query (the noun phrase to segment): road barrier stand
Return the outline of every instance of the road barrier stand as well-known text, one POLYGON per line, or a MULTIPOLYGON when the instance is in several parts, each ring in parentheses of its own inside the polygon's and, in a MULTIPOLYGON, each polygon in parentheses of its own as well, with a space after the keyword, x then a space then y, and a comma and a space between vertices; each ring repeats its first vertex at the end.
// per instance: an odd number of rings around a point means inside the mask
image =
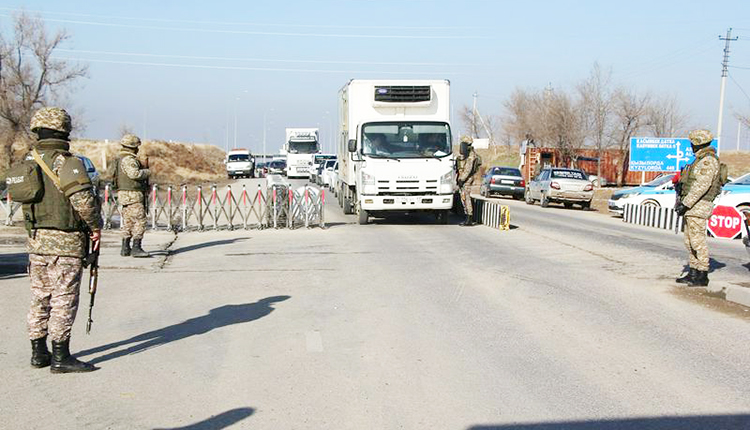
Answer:
POLYGON ((623 222, 669 230, 673 230, 676 234, 682 231, 684 226, 684 222, 683 217, 678 215, 672 208, 667 208, 644 205, 625 204, 623 212, 623 222))
POLYGON ((509 206, 504 205, 497 201, 479 196, 471 196, 473 208, 473 216, 476 223, 485 225, 489 227, 503 231, 510 230, 510 213, 509 206))

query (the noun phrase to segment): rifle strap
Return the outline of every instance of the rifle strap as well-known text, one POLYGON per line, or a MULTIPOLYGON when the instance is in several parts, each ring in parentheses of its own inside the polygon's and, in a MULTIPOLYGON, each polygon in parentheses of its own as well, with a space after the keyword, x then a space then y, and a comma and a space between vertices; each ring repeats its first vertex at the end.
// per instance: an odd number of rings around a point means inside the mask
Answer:
POLYGON ((43 160, 35 148, 32 147, 31 154, 35 161, 40 167, 43 171, 52 181, 59 190, 63 190, 62 189, 59 177, 51 170, 43 160))

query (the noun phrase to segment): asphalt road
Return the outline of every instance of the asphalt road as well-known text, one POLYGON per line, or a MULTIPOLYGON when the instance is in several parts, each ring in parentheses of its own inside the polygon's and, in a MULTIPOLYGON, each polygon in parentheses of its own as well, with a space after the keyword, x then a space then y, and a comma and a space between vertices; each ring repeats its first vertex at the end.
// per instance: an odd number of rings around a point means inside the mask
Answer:
MULTIPOLYGON (((512 231, 501 232, 481 226, 435 225, 431 216, 397 217, 359 227, 328 198, 327 229, 312 229, 185 233, 149 232, 144 245, 155 254, 150 260, 118 257, 118 237, 106 235, 93 333, 84 335, 86 298, 74 330, 72 349, 102 369, 87 375, 56 375, 30 368, 25 323, 29 294, 23 267, 22 231, 0 229, 0 339, 0 412, 2 428, 115 429, 428 429, 750 429, 750 313, 746 308, 677 287, 672 281, 685 263, 681 235, 629 225, 596 213, 526 205, 510 200, 512 231)), ((747 282, 747 257, 741 244, 712 240, 713 282, 747 282)))

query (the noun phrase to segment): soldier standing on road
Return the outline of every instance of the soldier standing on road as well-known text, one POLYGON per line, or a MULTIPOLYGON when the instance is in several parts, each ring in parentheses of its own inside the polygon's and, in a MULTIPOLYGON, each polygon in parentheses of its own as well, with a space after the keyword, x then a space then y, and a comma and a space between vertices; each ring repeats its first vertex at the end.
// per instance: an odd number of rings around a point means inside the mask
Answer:
POLYGON ((465 221, 460 224, 462 226, 470 226, 474 225, 473 216, 473 208, 470 195, 474 184, 477 180, 481 180, 479 176, 480 167, 482 163, 481 157, 476 152, 473 147, 473 137, 464 135, 461 139, 461 154, 457 161, 458 169, 458 178, 457 180, 466 217, 465 221))
POLYGON ((121 148, 114 175, 115 187, 118 191, 118 203, 120 207, 122 241, 121 256, 149 257, 149 254, 142 249, 142 241, 146 227, 145 197, 148 190, 148 178, 151 171, 143 168, 136 156, 142 141, 135 135, 127 134, 121 138, 121 148), (133 242, 131 247, 131 237, 133 242))
POLYGON ((32 349, 31 366, 39 368, 51 366, 51 373, 89 372, 98 369, 93 365, 82 362, 70 355, 69 346, 71 332, 78 306, 84 259, 88 250, 88 238, 97 246, 100 239, 101 215, 98 202, 92 191, 92 186, 83 162, 69 152, 69 135, 71 131, 71 118, 64 109, 49 107, 38 110, 31 119, 31 130, 38 136, 28 159, 33 159, 38 153, 37 163, 41 169, 44 192, 41 201, 24 205, 24 218, 28 233, 29 271, 31 282, 32 299, 27 320, 32 349), (47 336, 51 338, 52 354, 47 350, 47 336))
POLYGON ((707 246, 707 219, 711 216, 713 209, 713 199, 721 193, 720 170, 720 163, 714 148, 710 146, 714 136, 707 130, 693 130, 689 135, 695 157, 694 161, 683 170, 679 181, 680 201, 675 207, 675 212, 679 215, 683 215, 685 222, 684 242, 688 251, 689 261, 689 272, 683 277, 676 279, 676 282, 687 284, 691 286, 707 286, 709 282, 708 276, 709 264, 709 254, 707 246))

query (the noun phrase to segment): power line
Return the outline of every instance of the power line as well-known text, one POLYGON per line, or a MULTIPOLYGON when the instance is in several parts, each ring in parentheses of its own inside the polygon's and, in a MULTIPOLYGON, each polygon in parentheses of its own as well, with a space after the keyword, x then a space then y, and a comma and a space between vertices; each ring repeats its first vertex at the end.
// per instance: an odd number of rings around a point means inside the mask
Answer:
MULTIPOLYGON (((45 18, 45 21, 67 24, 74 24, 104 27, 127 28, 146 30, 172 31, 225 34, 294 37, 349 38, 392 39, 416 39, 445 40, 450 39, 455 40, 464 39, 486 39, 485 37, 477 36, 440 36, 418 35, 392 35, 380 34, 376 35, 368 34, 312 33, 273 32, 263 31, 233 30, 207 29, 196 28, 170 27, 109 23, 76 20, 45 18)), ((8 14, 0 14, 0 17, 7 18, 11 18, 8 14)))
POLYGON ((740 90, 745 96, 748 100, 749 104, 750 102, 750 96, 748 96, 747 92, 745 92, 744 88, 734 79, 731 73, 727 73, 730 78, 734 83, 740 90))
POLYGON ((385 26, 351 25, 331 25, 309 24, 292 24, 286 23, 282 24, 274 23, 242 22, 219 21, 183 20, 173 19, 102 15, 66 12, 60 12, 37 10, 32 11, 14 8, 0 7, 0 10, 19 12, 25 11, 36 14, 47 15, 75 16, 91 18, 106 19, 116 19, 153 22, 188 24, 199 24, 229 26, 250 26, 273 27, 304 28, 356 29, 405 30, 477 30, 476 27, 464 26, 385 26))
MULTIPOLYGON (((52 56, 54 59, 70 61, 77 61, 101 63, 166 67, 203 69, 224 70, 259 71, 288 72, 321 73, 339 73, 360 74, 364 73, 373 74, 404 75, 417 75, 424 76, 425 72, 380 71, 354 70, 340 70, 306 69, 274 68, 253 67, 231 66, 222 66, 204 65, 146 62, 109 60, 91 59, 74 57, 52 56)), ((465 73, 449 72, 440 72, 430 71, 429 73, 437 75, 465 75, 465 73)))
POLYGON ((444 63, 394 62, 369 62, 347 61, 325 60, 299 60, 277 59, 255 58, 225 57, 180 55, 125 52, 85 50, 57 48, 57 51, 73 53, 103 55, 132 56, 147 57, 168 58, 198 60, 241 61, 247 61, 289 63, 328 64, 345 64, 368 65, 388 65, 411 66, 459 66, 455 64, 444 63))

